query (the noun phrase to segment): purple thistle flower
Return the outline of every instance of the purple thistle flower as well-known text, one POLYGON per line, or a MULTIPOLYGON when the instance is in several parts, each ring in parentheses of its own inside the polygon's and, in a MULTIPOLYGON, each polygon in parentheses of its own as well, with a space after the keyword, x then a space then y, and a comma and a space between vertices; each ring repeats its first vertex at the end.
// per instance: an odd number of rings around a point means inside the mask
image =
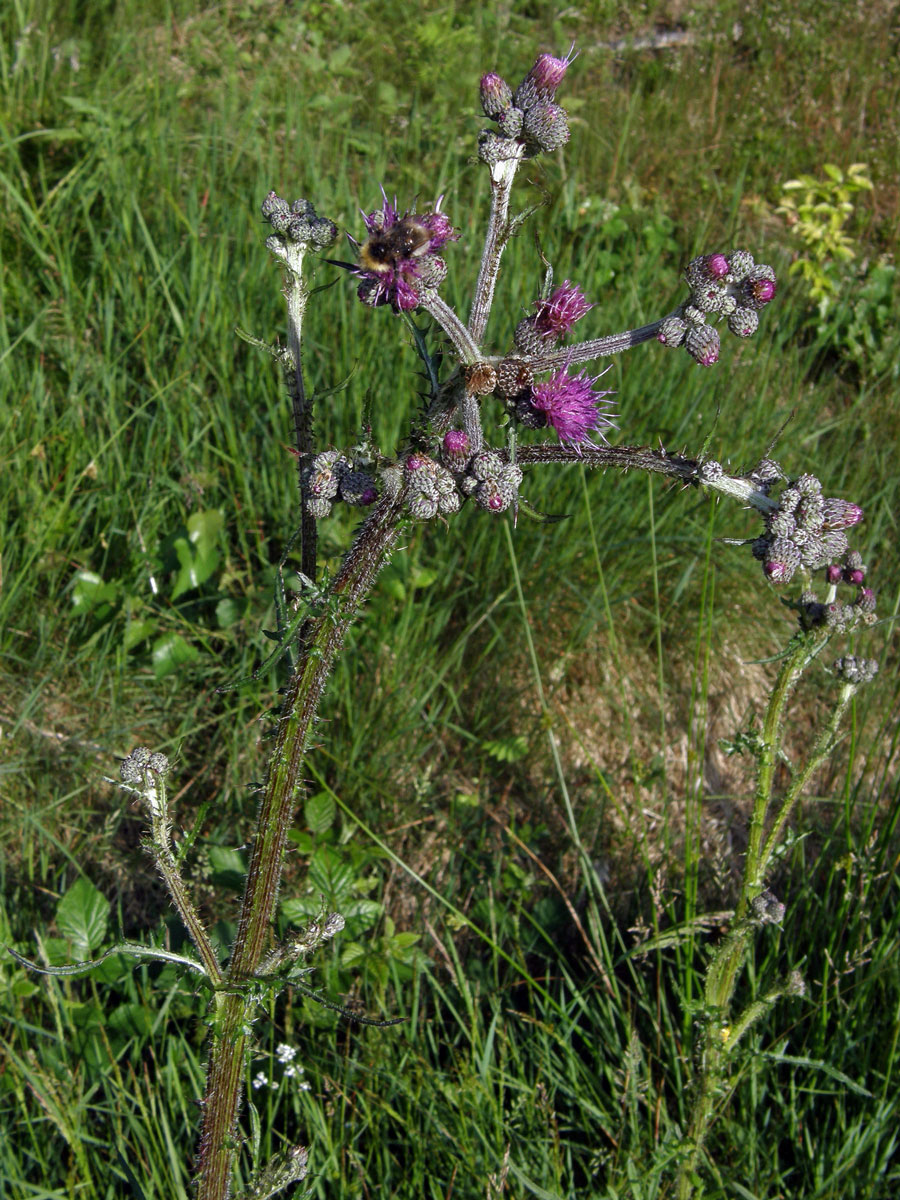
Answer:
POLYGON ((558 339, 566 335, 575 323, 593 307, 586 299, 579 286, 566 279, 563 284, 554 291, 547 300, 539 300, 533 320, 536 330, 544 337, 558 339))
POLYGON ((565 58, 558 58, 547 53, 540 54, 523 82, 522 89, 534 94, 540 99, 551 99, 565 76, 572 54, 571 50, 565 58))
POLYGON ((601 407, 611 403, 604 398, 614 393, 610 391, 594 392, 592 386, 600 376, 589 377, 585 370, 575 376, 569 376, 567 368, 563 368, 547 380, 532 387, 531 406, 543 414, 547 422, 555 431, 561 442, 577 445, 590 441, 589 434, 594 431, 605 441, 605 431, 615 426, 608 414, 600 411, 601 407))

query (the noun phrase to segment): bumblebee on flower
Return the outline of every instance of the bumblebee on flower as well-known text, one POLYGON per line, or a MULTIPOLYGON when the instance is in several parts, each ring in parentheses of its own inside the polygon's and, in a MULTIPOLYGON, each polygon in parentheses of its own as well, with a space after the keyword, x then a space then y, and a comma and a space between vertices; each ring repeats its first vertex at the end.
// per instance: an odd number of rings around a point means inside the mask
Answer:
POLYGON ((400 214, 396 199, 391 202, 384 193, 382 207, 363 217, 369 237, 361 244, 354 242, 358 255, 358 264, 334 264, 347 267, 362 279, 357 292, 360 299, 374 307, 390 303, 396 311, 408 311, 417 307, 427 292, 438 287, 447 275, 447 265, 437 252, 449 241, 459 239, 448 218, 440 209, 441 196, 432 211, 419 214, 413 210, 400 214))

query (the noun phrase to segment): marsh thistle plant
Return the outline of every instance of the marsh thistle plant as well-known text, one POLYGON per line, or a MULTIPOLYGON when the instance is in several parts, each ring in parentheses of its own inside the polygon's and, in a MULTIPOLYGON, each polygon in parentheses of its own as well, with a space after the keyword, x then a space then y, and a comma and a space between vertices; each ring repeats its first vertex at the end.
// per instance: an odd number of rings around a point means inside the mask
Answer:
MULTIPOLYGON (((492 72, 481 78, 479 94, 486 123, 476 142, 490 208, 467 313, 451 307, 441 291, 449 275, 463 273, 458 230, 440 195, 430 203, 397 198, 386 179, 361 200, 361 217, 338 250, 339 225, 307 199, 285 199, 272 190, 261 203, 269 251, 283 267, 287 342, 265 347, 282 370, 293 419, 296 477, 286 474, 285 487, 299 486, 301 608, 283 627, 279 651, 291 664, 276 713, 234 944, 223 965, 201 920, 173 851, 169 761, 141 746, 122 762, 121 783, 141 798, 149 827, 147 844, 197 953, 173 958, 209 988, 210 1041, 196 1168, 197 1200, 224 1200, 233 1186, 245 1081, 253 1055, 255 1022, 277 991, 304 986, 307 959, 325 942, 340 935, 344 917, 335 911, 278 939, 273 924, 288 835, 304 788, 304 763, 323 691, 377 577, 410 523, 539 518, 528 499, 533 472, 575 464, 610 471, 644 470, 756 512, 759 527, 742 552, 759 585, 783 588, 796 628, 784 652, 757 743, 756 785, 739 901, 725 935, 709 958, 695 1063, 692 1115, 672 1175, 679 1198, 696 1194, 708 1130, 722 1102, 730 1057, 745 1033, 780 997, 800 993, 804 981, 793 975, 772 983, 743 1011, 734 1011, 735 986, 759 930, 782 919, 785 905, 769 888, 770 867, 804 787, 836 741, 840 721, 854 692, 875 674, 876 663, 844 651, 832 656, 833 704, 807 760, 783 793, 774 787, 785 710, 800 678, 813 662, 825 661, 833 640, 874 624, 876 603, 861 550, 852 542, 864 512, 855 499, 834 496, 811 470, 791 479, 768 453, 740 473, 702 454, 628 444, 619 399, 605 384, 601 360, 644 346, 649 353, 682 352, 704 371, 729 355, 729 338, 756 338, 779 289, 774 271, 747 249, 715 247, 686 263, 682 299, 647 325, 611 334, 596 333, 601 299, 571 263, 561 284, 550 270, 523 283, 513 341, 499 346, 489 332, 497 279, 507 244, 526 218, 510 210, 517 171, 532 159, 561 151, 570 137, 570 119, 558 96, 574 59, 541 53, 526 76, 515 84, 492 72), (303 374, 304 327, 314 273, 346 287, 346 304, 362 304, 388 340, 412 336, 428 383, 423 405, 414 403, 419 380, 408 386, 409 437, 399 445, 377 447, 364 429, 353 446, 321 445, 315 440, 315 403, 303 374), (318 565, 317 533, 341 505, 359 511, 359 525, 336 573, 323 579, 318 565), (430 354, 421 329, 426 318, 444 347, 440 357, 430 354)), ((266 1197, 301 1179, 314 1164, 316 1149, 299 1143, 259 1169, 244 1197, 266 1197)), ((268 1086, 266 1072, 257 1072, 255 1087, 268 1086)), ((363 1018, 389 1024, 390 1013, 363 1018)), ((423 177, 418 196, 433 195, 423 177)))

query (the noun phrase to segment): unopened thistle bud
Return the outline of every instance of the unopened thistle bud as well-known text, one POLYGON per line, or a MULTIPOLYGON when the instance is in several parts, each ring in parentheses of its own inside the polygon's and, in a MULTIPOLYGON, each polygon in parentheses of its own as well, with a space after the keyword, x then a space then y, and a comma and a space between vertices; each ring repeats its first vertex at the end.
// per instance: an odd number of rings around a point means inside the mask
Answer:
POLYGON ((546 347, 544 335, 537 329, 534 317, 527 317, 518 323, 514 332, 514 343, 517 350, 521 353, 527 355, 539 355, 546 347))
POLYGON ((720 348, 720 338, 717 330, 712 326, 705 324, 701 325, 693 325, 687 332, 685 340, 685 346, 688 352, 699 365, 706 367, 711 366, 718 360, 720 348))
POLYGON ((505 138, 511 139, 518 138, 522 132, 524 121, 524 113, 519 107, 511 106, 497 118, 498 129, 505 138))
POLYGON ((826 529, 847 529, 859 523, 864 517, 863 509, 855 503, 835 498, 829 498, 824 501, 823 510, 823 522, 826 529))
POLYGON ((773 299, 776 291, 776 283, 774 271, 771 267, 761 265, 753 268, 741 285, 741 300, 743 305, 751 309, 762 309, 773 299))
POLYGON ((759 324, 759 318, 757 312, 751 308, 737 307, 728 317, 727 323, 729 331, 740 338, 747 338, 751 336, 757 331, 759 324))
POLYGON ((448 430, 444 436, 442 446, 442 456, 447 467, 452 471, 460 473, 465 470, 469 460, 470 452, 470 440, 468 434, 462 430, 448 430))
POLYGON ((353 506, 369 506, 377 499, 377 489, 374 477, 367 472, 351 469, 348 464, 347 469, 340 473, 339 480, 339 495, 343 501, 353 506))
POLYGON ((496 390, 498 395, 505 398, 514 398, 530 387, 534 377, 533 368, 515 358, 507 358, 500 362, 497 368, 497 381, 496 390))
POLYGON ((684 342, 688 327, 687 323, 683 318, 673 315, 667 317, 662 321, 657 334, 657 340, 662 344, 673 347, 681 346, 684 342))
POLYGON ((799 550, 792 541, 785 538, 774 538, 770 544, 764 567, 765 574, 773 583, 788 583, 801 564, 801 555, 799 550))
POLYGON ((423 521, 431 519, 436 515, 438 508, 438 500, 420 492, 415 492, 409 498, 407 506, 409 514, 414 520, 423 521))
POLYGON ((536 104, 525 112, 523 123, 523 132, 528 142, 532 153, 540 151, 551 152, 559 148, 569 140, 570 133, 567 113, 562 107, 548 102, 536 104))
POLYGON ((871 588, 865 587, 860 587, 853 605, 861 612, 865 614, 874 614, 876 607, 876 597, 874 592, 871 588))
POLYGON ((735 250, 726 256, 729 267, 729 272, 735 282, 739 282, 752 270, 755 265, 753 257, 748 251, 740 250, 735 250))
POLYGON ((309 496, 325 500, 331 500, 337 496, 339 487, 339 463, 345 462, 338 450, 323 452, 315 456, 312 461, 306 477, 306 489, 309 496))
POLYGON ((537 103, 552 100, 565 75, 570 59, 560 59, 545 53, 539 55, 533 66, 514 94, 514 103, 525 112, 537 103))
POLYGON ((483 76, 480 82, 480 96, 483 113, 489 118, 495 119, 512 106, 512 90, 503 78, 495 73, 488 73, 483 76))

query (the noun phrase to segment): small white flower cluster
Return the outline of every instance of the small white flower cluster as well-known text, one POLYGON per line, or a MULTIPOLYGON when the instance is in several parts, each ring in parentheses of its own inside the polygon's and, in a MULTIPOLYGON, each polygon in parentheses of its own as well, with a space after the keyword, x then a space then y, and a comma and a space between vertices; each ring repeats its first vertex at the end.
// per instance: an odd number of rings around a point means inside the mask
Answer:
POLYGON ((312 1085, 306 1080, 301 1078, 304 1073, 304 1067, 294 1061, 297 1054, 297 1049, 286 1043, 279 1043, 275 1052, 277 1061, 283 1068, 280 1081, 269 1077, 264 1070, 259 1070, 252 1080, 252 1085, 255 1091, 267 1086, 278 1086, 280 1082, 289 1079, 296 1079, 299 1090, 310 1091, 312 1085))

